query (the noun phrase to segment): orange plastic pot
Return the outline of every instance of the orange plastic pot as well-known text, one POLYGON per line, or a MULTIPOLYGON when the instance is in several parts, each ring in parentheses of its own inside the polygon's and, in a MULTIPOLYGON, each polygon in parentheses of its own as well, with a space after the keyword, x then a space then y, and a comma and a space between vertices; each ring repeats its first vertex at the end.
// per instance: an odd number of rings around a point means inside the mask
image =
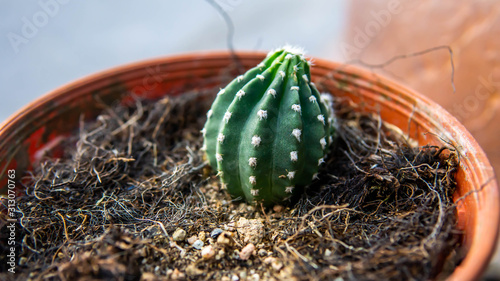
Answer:
MULTIPOLYGON (((58 142, 66 136, 75 133, 81 120, 93 118, 103 110, 103 105, 118 100, 125 101, 131 93, 153 99, 167 94, 176 95, 192 90, 221 86, 243 69, 247 69, 257 64, 264 58, 265 54, 240 52, 236 64, 234 56, 226 52, 211 52, 154 59, 119 67, 84 78, 58 89, 33 102, 6 121, 0 127, 0 191, 5 194, 7 189, 7 171, 14 169, 17 181, 36 162, 41 152, 51 148, 56 157, 58 142)), ((361 110, 380 113, 382 119, 395 125, 423 145, 428 144, 440 145, 445 141, 459 149, 461 162, 456 177, 458 188, 455 195, 456 200, 463 197, 458 204, 458 225, 464 230, 463 244, 467 254, 448 280, 477 280, 487 266, 495 248, 500 220, 499 193, 493 170, 483 151, 465 128, 453 117, 442 108, 421 95, 368 71, 315 58, 311 76, 320 90, 330 92, 337 96, 351 99, 361 105, 361 110)))

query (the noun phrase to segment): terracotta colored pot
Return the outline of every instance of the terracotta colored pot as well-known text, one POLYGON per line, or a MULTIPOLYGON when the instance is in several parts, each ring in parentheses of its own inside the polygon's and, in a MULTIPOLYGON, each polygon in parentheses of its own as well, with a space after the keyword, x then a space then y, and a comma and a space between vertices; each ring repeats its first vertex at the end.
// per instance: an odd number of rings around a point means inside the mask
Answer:
MULTIPOLYGON (((0 126, 0 185, 6 193, 6 169, 16 169, 17 180, 37 159, 40 152, 55 147, 62 138, 75 132, 81 119, 93 118, 102 111, 102 104, 127 99, 127 93, 156 98, 166 94, 177 95, 189 90, 219 86, 237 74, 237 67, 247 69, 259 63, 266 54, 238 52, 239 63, 235 64, 232 56, 226 52, 213 53, 203 53, 155 59, 120 67, 81 79, 54 91, 28 105, 0 126)), ((363 110, 379 112, 384 120, 397 126, 418 141, 420 145, 430 144, 441 145, 443 140, 459 148, 461 160, 457 176, 458 188, 455 195, 456 199, 468 194, 458 205, 459 227, 464 228, 463 244, 467 251, 466 257, 449 278, 449 280, 477 280, 485 269, 495 248, 500 218, 498 187, 493 170, 484 153, 477 143, 462 125, 442 108, 421 95, 368 71, 315 58, 312 78, 320 90, 331 92, 335 95, 351 99, 363 105, 363 110)))
MULTIPOLYGON (((349 27, 343 40, 352 47, 343 59, 348 60, 362 58, 366 63, 375 64, 386 62, 395 55, 410 54, 438 46, 449 46, 453 50, 455 94, 449 78, 451 74, 450 55, 447 50, 441 49, 415 57, 406 58, 395 62, 382 68, 374 69, 376 73, 390 73, 398 83, 411 87, 441 105, 462 123, 472 134, 486 153, 497 174, 497 180, 500 181, 500 152, 498 145, 500 138, 498 127, 500 120, 500 37, 491 35, 500 33, 500 12, 497 1, 478 1, 458 0, 454 1, 366 0, 350 1, 349 27), (442 15, 454 15, 448 17, 442 15)), ((497 264, 500 265, 500 256, 497 264)))

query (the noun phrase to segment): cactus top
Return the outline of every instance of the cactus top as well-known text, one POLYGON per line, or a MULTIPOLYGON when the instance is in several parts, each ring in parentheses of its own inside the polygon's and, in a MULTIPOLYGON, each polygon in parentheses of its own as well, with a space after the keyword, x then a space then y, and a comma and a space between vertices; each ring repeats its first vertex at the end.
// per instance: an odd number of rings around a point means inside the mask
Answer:
POLYGON ((223 185, 233 197, 244 199, 250 202, 262 202, 267 206, 281 202, 295 192, 295 187, 308 185, 318 172, 318 166, 322 164, 334 132, 334 118, 329 94, 321 95, 311 81, 310 65, 301 52, 292 48, 284 48, 272 52, 258 65, 232 81, 225 88, 220 90, 207 115, 207 121, 202 132, 204 136, 204 147, 210 165, 217 170, 223 185))

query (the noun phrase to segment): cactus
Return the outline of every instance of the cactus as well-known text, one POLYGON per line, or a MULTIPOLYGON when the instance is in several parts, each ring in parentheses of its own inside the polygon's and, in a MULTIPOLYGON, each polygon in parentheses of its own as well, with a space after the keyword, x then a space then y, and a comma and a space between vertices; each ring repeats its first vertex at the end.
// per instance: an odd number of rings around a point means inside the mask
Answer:
POLYGON ((319 167, 323 162, 335 131, 333 111, 329 94, 321 95, 311 81, 310 65, 300 50, 294 48, 286 47, 270 53, 259 65, 236 78, 220 91, 207 114, 207 121, 202 132, 204 136, 204 149, 211 166, 217 170, 223 185, 233 197, 246 199, 250 203, 261 202, 267 206, 282 202, 295 192, 295 186, 307 186, 317 174, 319 167))

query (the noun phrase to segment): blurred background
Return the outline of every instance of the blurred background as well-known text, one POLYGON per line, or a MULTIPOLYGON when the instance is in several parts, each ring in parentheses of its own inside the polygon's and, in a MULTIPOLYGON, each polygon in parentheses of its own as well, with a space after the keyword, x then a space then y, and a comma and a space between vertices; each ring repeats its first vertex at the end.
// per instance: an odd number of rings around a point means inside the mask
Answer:
MULTIPOLYGON (((201 0, 172 1, 154 0, 139 4, 129 1, 127 6, 122 0, 99 1, 51 0, 20 1, 0 0, 0 98, 0 117, 2 121, 27 103, 49 91, 83 76, 115 66, 147 58, 197 51, 218 50, 227 50, 228 42, 227 37, 228 27, 221 14, 209 1, 201 0)), ((348 19, 348 2, 341 1, 316 0, 314 6, 299 0, 212 0, 232 19, 234 28, 233 45, 236 49, 265 51, 276 48, 286 43, 299 45, 305 48, 310 55, 337 60, 343 59, 337 50, 332 49, 341 38, 348 19)))
MULTIPOLYGON (((301 0, 198 0, 174 1, 151 0, 141 3, 119 0, 97 1, 56 0, 18 1, 0 0, 0 123, 31 101, 49 91, 81 77, 112 67, 148 58, 196 51, 227 50, 229 43, 239 50, 270 50, 287 43, 304 47, 310 56, 362 65, 418 91, 439 103, 462 122, 473 134, 487 153, 498 174, 500 173, 500 128, 500 36, 500 2, 493 0, 466 1, 410 0, 368 0, 342 1, 320 0, 306 2, 301 0), (452 71, 449 50, 438 46, 449 46, 453 51, 454 70, 452 71), (404 56, 388 65, 380 66, 395 56, 404 56), (454 73, 455 94, 450 80, 454 73), (228 33, 232 30, 232 40, 228 42, 228 33), (417 53, 433 48, 437 49, 421 54, 417 53), (231 25, 226 22, 228 16, 233 20, 231 25)), ((484 280, 500 280, 500 255, 496 255, 484 280)))

